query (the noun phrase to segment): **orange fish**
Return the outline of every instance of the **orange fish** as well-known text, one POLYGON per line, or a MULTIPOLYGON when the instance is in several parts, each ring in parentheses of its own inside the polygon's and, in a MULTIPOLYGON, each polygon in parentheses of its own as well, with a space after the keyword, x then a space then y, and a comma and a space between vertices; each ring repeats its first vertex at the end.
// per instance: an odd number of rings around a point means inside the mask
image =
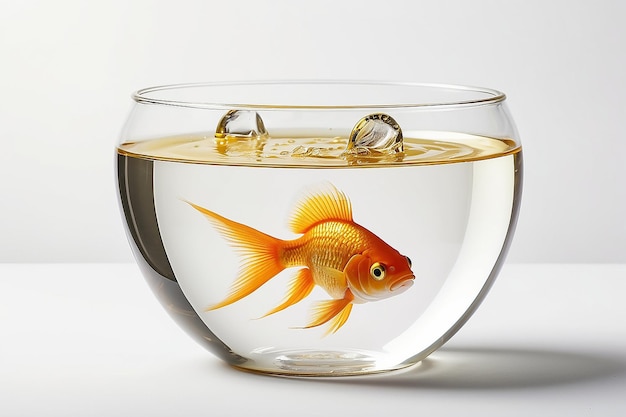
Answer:
POLYGON ((239 223, 192 203, 188 203, 207 217, 213 225, 243 256, 243 262, 238 279, 233 283, 229 295, 222 301, 210 307, 206 311, 213 310, 227 306, 249 295, 283 270, 292 267, 302 267, 291 281, 286 295, 281 304, 268 312, 263 317, 273 314, 299 302, 309 295, 316 285, 324 289, 333 299, 319 302, 314 306, 312 319, 305 328, 310 328, 330 322, 329 333, 334 333, 345 324, 350 314, 353 304, 375 301, 399 294, 411 286, 415 278, 411 268, 411 261, 371 232, 353 221, 351 203, 344 193, 330 185, 329 190, 309 195, 298 204, 290 220, 290 229, 301 236, 293 240, 281 240, 239 223))

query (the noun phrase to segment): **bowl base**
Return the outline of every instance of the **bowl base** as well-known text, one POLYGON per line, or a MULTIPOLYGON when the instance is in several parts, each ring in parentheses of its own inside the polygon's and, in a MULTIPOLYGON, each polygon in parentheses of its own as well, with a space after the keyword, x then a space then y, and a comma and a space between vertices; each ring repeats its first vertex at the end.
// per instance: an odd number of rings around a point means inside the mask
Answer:
POLYGON ((354 376, 394 371, 415 365, 413 363, 389 364, 388 359, 374 352, 330 350, 257 350, 251 354, 250 360, 242 364, 232 365, 238 369, 250 372, 280 376, 307 377, 321 377, 354 376))

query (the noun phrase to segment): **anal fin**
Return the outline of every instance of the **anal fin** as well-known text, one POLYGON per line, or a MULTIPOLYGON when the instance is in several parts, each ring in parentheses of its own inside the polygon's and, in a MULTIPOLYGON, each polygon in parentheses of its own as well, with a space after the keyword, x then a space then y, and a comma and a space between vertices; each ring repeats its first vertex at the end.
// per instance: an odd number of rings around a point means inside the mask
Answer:
POLYGON ((297 303, 309 295, 314 288, 315 284, 311 272, 308 268, 300 269, 291 281, 290 281, 287 293, 281 304, 276 307, 265 314, 262 318, 283 310, 288 307, 297 303))

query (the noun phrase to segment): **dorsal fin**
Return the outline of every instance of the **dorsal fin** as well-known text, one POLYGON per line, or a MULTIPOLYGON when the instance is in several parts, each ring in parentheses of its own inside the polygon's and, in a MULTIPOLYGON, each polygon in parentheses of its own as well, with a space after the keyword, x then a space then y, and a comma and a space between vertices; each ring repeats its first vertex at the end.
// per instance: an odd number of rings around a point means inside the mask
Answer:
POLYGON ((317 192, 309 194, 301 201, 296 206, 289 223, 290 227, 293 232, 302 234, 309 230, 312 226, 321 222, 333 220, 342 221, 353 221, 351 204, 346 195, 331 184, 329 183, 317 192))

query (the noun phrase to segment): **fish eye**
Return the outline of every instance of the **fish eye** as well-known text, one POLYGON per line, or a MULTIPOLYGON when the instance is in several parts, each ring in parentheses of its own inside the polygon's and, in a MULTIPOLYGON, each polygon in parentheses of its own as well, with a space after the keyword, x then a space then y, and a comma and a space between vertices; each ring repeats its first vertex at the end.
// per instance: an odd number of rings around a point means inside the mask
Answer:
POLYGON ((412 266, 412 262, 411 260, 407 255, 406 259, 408 263, 409 268, 413 267, 412 266))
POLYGON ((385 277, 386 273, 386 269, 383 263, 376 262, 371 266, 370 270, 370 274, 373 279, 377 281, 383 280, 385 277))

